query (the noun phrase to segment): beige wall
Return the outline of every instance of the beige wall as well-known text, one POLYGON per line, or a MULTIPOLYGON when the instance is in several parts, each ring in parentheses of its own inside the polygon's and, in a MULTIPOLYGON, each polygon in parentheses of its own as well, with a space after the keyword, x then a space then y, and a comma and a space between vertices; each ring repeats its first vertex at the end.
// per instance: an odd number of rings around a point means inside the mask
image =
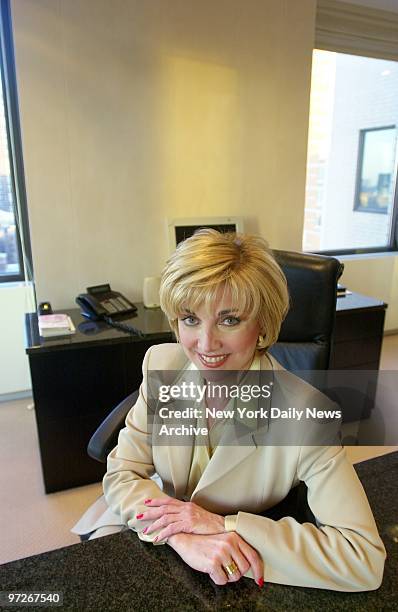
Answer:
POLYGON ((38 300, 49 299, 57 309, 73 305, 75 295, 89 285, 108 281, 133 299, 141 299, 142 278, 159 273, 168 251, 166 217, 239 214, 245 217, 247 230, 262 233, 273 247, 301 249, 311 54, 313 44, 315 0, 128 0, 12 0, 12 6, 26 179, 38 300))

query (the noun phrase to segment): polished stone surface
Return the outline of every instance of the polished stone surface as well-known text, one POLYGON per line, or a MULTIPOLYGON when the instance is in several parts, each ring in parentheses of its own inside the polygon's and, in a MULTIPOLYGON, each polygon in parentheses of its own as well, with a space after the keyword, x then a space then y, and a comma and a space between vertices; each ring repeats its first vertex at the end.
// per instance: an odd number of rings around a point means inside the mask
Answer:
POLYGON ((196 572, 183 563, 175 552, 168 546, 155 546, 141 542, 133 532, 128 531, 6 564, 0 567, 1 582, 0 590, 62 590, 64 595, 62 610, 91 611, 159 611, 169 610, 194 611, 217 610, 262 611, 279 610, 283 611, 304 610, 308 612, 323 610, 371 611, 398 610, 398 497, 397 492, 398 452, 361 463, 356 468, 367 494, 388 553, 383 583, 379 590, 365 593, 347 593, 267 584, 261 589, 251 580, 243 578, 239 582, 221 587, 214 585, 207 575, 196 572))

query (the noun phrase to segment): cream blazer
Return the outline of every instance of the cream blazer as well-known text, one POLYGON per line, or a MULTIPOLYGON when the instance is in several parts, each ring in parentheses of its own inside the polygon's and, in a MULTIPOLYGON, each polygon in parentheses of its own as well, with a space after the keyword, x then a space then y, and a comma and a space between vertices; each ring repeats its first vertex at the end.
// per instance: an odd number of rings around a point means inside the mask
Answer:
MULTIPOLYGON (((376 590, 381 584, 386 553, 361 483, 341 446, 290 446, 272 445, 273 433, 271 425, 260 445, 252 435, 251 443, 234 446, 218 446, 191 496, 191 501, 208 510, 228 517, 226 523, 259 552, 264 562, 266 581, 284 584, 347 591, 376 590), (282 500, 302 480, 308 486, 308 503, 317 521, 317 526, 311 523, 300 524, 288 516, 277 521, 258 515, 282 500)), ((143 380, 138 401, 128 414, 125 428, 120 432, 118 444, 108 457, 107 472, 103 479, 104 495, 108 508, 101 516, 90 514, 74 532, 82 533, 89 523, 91 529, 107 525, 123 525, 135 530, 142 539, 148 539, 141 532, 147 524, 135 518, 145 510, 144 499, 168 495, 182 499, 185 493, 189 474, 192 450, 191 446, 151 446, 151 437, 147 432, 146 384, 149 370, 183 370, 190 366, 179 344, 162 344, 149 348, 143 363, 143 380), (151 478, 156 472, 161 478, 163 489, 151 478)), ((287 373, 286 398, 290 396, 295 406, 305 406, 321 395, 323 406, 330 401, 293 374, 287 373)), ((260 368, 282 370, 276 360, 266 355, 261 358, 260 368)), ((298 440, 304 440, 299 431, 298 440)))

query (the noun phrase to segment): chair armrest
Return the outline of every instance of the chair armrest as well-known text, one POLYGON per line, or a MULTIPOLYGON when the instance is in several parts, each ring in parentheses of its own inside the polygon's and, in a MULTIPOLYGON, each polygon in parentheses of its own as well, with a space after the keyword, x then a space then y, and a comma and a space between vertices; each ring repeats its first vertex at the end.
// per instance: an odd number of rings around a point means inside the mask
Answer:
POLYGON ((138 399, 139 391, 136 390, 117 405, 101 424, 92 436, 88 444, 87 451, 89 456, 96 460, 105 463, 109 452, 116 446, 120 429, 124 426, 125 419, 129 411, 138 399))

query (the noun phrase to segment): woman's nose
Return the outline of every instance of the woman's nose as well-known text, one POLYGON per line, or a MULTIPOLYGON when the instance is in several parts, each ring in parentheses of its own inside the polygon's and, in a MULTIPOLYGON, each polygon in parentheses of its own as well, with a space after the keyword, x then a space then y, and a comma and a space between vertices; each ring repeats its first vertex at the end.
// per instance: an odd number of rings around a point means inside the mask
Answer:
POLYGON ((199 351, 205 354, 209 354, 219 349, 222 345, 221 340, 217 332, 217 330, 211 329, 202 328, 199 335, 198 340, 198 347, 199 351))

